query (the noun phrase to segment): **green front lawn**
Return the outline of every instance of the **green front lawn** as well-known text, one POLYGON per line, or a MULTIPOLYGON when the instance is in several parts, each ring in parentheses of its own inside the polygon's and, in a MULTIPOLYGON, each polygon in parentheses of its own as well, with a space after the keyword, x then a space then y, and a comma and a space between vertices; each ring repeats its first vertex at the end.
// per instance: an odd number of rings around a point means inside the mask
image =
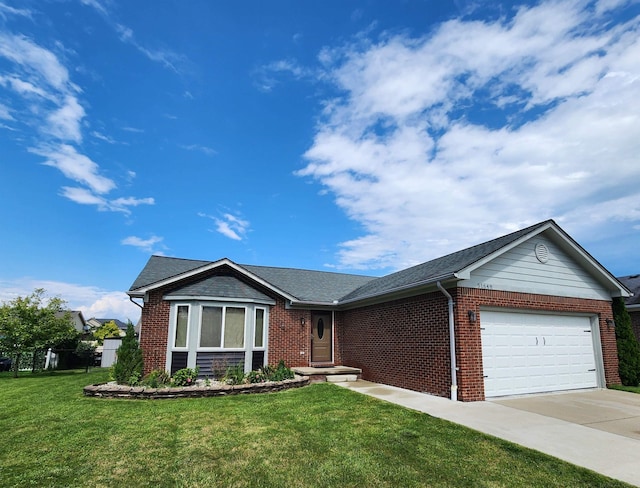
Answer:
POLYGON ((640 394, 640 386, 632 386, 616 385, 612 385, 608 388, 617 390, 630 392, 640 394))
POLYGON ((106 381, 107 372, 99 370, 87 375, 78 371, 32 375, 24 372, 17 380, 4 373, 0 374, 0 474, 1 486, 112 487, 168 486, 205 487, 217 486, 260 487, 487 486, 560 486, 627 486, 553 458, 465 428, 325 383, 273 394, 178 400, 107 400, 83 397, 81 390, 86 384, 106 381))

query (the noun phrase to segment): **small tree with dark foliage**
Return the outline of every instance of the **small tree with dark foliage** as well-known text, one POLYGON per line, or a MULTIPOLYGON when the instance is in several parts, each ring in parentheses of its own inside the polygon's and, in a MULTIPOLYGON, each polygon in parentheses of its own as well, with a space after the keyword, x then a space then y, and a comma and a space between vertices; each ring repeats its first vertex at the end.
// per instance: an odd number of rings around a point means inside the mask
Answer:
POLYGON ((93 363, 95 355, 96 346, 88 342, 79 341, 74 353, 82 362, 85 366, 85 372, 89 373, 89 368, 93 363))
POLYGON ((615 324, 615 330, 618 353, 619 367, 619 373, 623 385, 628 386, 638 386, 640 383, 640 345, 634 335, 632 330, 631 319, 626 309, 623 298, 617 297, 613 299, 613 309, 615 324))
POLYGON ((142 375, 142 368, 143 364, 142 351, 135 336, 133 323, 129 322, 127 326, 127 330, 120 346, 117 350, 117 358, 112 368, 112 373, 113 377, 118 384, 134 384, 138 382, 142 375))

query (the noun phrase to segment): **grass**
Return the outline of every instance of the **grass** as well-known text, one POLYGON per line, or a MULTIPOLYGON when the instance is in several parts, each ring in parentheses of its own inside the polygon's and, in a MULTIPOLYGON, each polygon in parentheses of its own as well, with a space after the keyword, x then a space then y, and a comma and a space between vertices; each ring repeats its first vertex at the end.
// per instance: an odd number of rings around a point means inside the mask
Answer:
POLYGON ((614 385, 610 385, 609 388, 612 389, 640 394, 640 386, 634 386, 614 385))
POLYGON ((627 485, 534 451, 434 418, 325 383, 272 394, 178 400, 108 400, 84 397, 80 389, 87 384, 106 381, 107 371, 97 370, 87 375, 81 371, 28 374, 14 380, 9 374, 0 373, 0 430, 3 440, 0 452, 0 485, 27 487, 145 487, 212 487, 330 487, 421 486, 548 487, 589 486, 612 487, 627 485))

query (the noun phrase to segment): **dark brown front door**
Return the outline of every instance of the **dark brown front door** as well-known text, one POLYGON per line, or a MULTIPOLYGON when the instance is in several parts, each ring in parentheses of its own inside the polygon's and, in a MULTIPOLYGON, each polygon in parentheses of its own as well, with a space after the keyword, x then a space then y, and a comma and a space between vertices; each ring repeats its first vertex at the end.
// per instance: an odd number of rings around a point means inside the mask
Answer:
POLYGON ((331 314, 314 314, 312 319, 311 350, 311 362, 331 362, 332 358, 332 331, 331 314))

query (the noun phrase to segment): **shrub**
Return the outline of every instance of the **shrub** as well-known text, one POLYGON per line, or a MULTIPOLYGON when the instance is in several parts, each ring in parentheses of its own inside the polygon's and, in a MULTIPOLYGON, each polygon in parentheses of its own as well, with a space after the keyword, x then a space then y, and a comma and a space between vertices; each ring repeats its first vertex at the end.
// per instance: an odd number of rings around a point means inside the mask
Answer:
POLYGON ((112 376, 118 384, 131 384, 130 382, 135 379, 139 380, 142 374, 142 353, 134 333, 133 324, 129 322, 126 333, 120 346, 117 351, 117 359, 112 368, 112 376))
POLYGON ((259 370, 253 370, 248 373, 246 377, 246 378, 248 382, 253 384, 258 383, 263 383, 267 381, 268 381, 268 376, 263 372, 261 367, 261 369, 259 370))
POLYGON ((250 383, 262 383, 268 381, 274 381, 276 382, 294 378, 294 374, 285 364, 283 360, 281 360, 276 367, 268 365, 264 366, 257 371, 252 371, 247 374, 247 381, 250 383))
POLYGON ((152 388, 156 388, 164 386, 170 384, 171 380, 170 375, 166 371, 157 369, 152 371, 143 379, 142 384, 148 386, 152 388))
POLYGON ((172 378, 172 382, 173 386, 192 386, 196 381, 198 375, 199 369, 197 366, 195 369, 189 368, 185 368, 177 371, 172 378))
POLYGON ((241 362, 233 366, 228 367, 223 379, 226 384, 233 385, 241 384, 245 382, 244 364, 245 363, 241 362))
POLYGON ((634 336, 631 324, 631 319, 626 309, 623 298, 617 297, 613 299, 613 309, 615 324, 615 330, 618 353, 619 365, 619 374, 623 385, 628 386, 638 386, 640 383, 640 345, 634 336))
POLYGON ((285 364, 283 360, 280 360, 278 364, 272 377, 272 381, 282 381, 288 379, 294 379, 294 374, 285 364))

